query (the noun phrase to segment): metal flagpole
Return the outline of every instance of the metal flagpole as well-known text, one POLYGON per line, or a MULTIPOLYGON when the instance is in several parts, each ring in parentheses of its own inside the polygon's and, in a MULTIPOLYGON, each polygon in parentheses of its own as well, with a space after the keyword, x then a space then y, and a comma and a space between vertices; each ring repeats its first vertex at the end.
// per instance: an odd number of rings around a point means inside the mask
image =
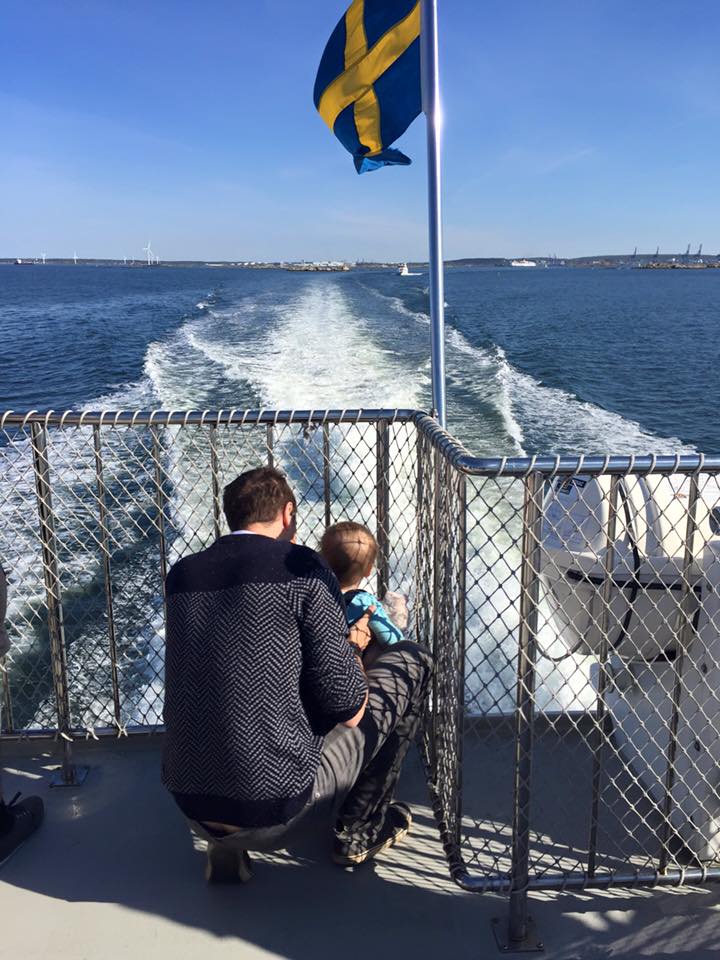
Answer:
POLYGON ((427 124, 429 260, 429 283, 431 330, 431 351, 433 410, 441 426, 446 427, 445 366, 444 339, 444 275, 442 241, 441 174, 440 142, 442 118, 439 88, 439 70, 437 16, 437 0, 421 0, 422 17, 421 26, 421 50, 422 102, 427 124))

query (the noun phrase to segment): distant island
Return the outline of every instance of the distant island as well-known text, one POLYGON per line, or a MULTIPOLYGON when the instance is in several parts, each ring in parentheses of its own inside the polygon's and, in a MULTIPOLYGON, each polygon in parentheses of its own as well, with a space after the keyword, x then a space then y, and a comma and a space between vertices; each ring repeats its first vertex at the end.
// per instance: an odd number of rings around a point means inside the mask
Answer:
MULTIPOLYGON (((709 269, 720 268, 720 255, 702 255, 702 247, 696 253, 660 254, 658 250, 653 254, 608 254, 568 258, 560 258, 555 256, 525 257, 518 259, 499 257, 474 257, 446 260, 445 268, 514 268, 519 269, 538 268, 643 269, 709 269)), ((131 269, 192 268, 255 269, 279 269, 303 272, 345 272, 352 270, 398 269, 403 265, 399 262, 385 261, 245 261, 161 260, 94 258, 0 258, 0 266, 78 266, 117 267, 131 269)), ((408 261, 407 267, 427 271, 427 261, 408 261)))

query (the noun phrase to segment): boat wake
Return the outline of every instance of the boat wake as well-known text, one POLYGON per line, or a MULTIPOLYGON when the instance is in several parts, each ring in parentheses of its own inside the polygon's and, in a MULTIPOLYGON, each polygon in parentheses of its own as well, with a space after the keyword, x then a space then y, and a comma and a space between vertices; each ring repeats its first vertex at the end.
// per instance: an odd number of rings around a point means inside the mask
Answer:
MULTIPOLYGON (((643 429, 638 423, 578 397, 567 391, 545 385, 510 362, 503 348, 495 344, 487 347, 474 345, 455 324, 451 311, 446 321, 446 364, 450 429, 478 455, 522 455, 529 451, 539 453, 662 453, 693 452, 694 448, 675 437, 664 437, 643 429), (481 433, 474 429, 469 436, 458 430, 455 420, 464 420, 462 408, 453 410, 453 390, 463 394, 470 392, 475 398, 493 404, 504 428, 503 435, 491 430, 481 433)), ((428 310, 411 306, 402 298, 374 291, 395 312, 425 327, 430 325, 428 310)))

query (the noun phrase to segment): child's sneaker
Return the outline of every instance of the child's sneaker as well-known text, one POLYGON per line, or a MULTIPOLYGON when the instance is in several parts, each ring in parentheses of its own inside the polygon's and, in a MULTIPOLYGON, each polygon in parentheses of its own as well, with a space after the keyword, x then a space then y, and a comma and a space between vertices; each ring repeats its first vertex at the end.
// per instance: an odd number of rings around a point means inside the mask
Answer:
POLYGON ((0 866, 6 862, 9 858, 22 844, 41 824, 44 816, 44 804, 40 797, 32 796, 20 801, 21 794, 19 792, 8 804, 0 800, 0 866))
POLYGON ((349 866, 360 864, 401 841, 409 832, 412 821, 412 815, 408 806, 402 803, 392 803, 388 809, 382 829, 377 837, 371 841, 348 838, 341 833, 337 835, 334 842, 333 855, 334 862, 340 865, 349 866))

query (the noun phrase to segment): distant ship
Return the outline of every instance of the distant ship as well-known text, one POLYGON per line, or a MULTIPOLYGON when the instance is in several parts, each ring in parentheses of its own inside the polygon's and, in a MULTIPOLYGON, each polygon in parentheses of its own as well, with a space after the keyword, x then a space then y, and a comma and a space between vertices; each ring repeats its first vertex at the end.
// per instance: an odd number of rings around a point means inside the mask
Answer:
POLYGON ((409 271, 407 263, 403 263, 401 267, 397 271, 399 276, 409 276, 413 277, 422 275, 420 273, 416 273, 409 271))
POLYGON ((537 263, 534 261, 526 259, 520 259, 511 261, 511 267, 536 267, 537 263))

